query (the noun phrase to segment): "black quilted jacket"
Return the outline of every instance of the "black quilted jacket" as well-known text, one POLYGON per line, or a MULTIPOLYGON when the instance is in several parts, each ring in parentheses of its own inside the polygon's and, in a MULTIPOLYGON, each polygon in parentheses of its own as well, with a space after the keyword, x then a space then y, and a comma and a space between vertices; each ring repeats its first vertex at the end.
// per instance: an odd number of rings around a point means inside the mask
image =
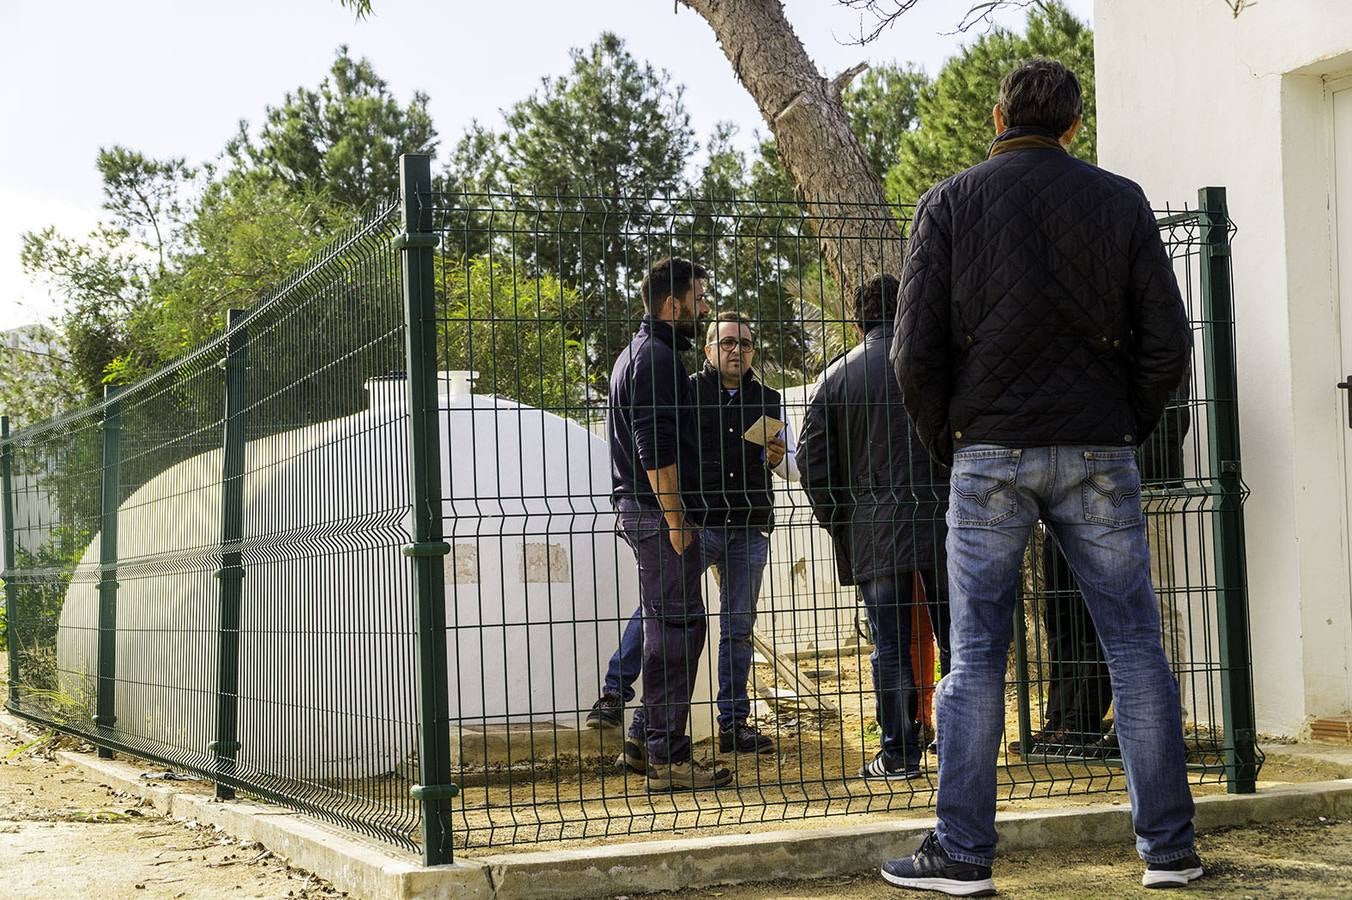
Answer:
POLYGON ((891 361, 920 438, 939 461, 951 463, 954 446, 982 442, 1015 447, 1076 444, 1138 445, 1154 430, 1169 397, 1185 376, 1192 341, 1178 287, 1153 214, 1136 183, 1071 157, 1042 129, 1014 128, 997 140, 989 159, 933 187, 918 203, 905 262, 891 361))

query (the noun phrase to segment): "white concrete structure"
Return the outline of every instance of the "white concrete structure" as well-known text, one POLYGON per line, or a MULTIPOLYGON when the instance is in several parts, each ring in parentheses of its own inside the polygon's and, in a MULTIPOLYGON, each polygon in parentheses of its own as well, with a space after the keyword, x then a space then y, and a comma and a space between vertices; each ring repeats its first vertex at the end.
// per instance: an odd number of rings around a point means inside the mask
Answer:
MULTIPOLYGON (((369 382, 370 408, 356 414, 248 442, 246 452, 239 719, 240 761, 264 771, 312 777, 362 777, 390 771, 417 748, 411 687, 416 669, 409 564, 400 549, 411 540, 407 493, 405 385, 401 378, 369 382)), ((452 373, 441 389, 443 516, 452 554, 445 558, 452 728, 554 723, 575 728, 596 695, 605 664, 638 597, 632 553, 613 533, 608 445, 569 420, 497 397, 470 394, 466 377, 452 373)), ((116 713, 119 727, 132 736, 205 751, 203 736, 215 732, 218 606, 214 554, 220 538, 222 453, 214 450, 178 463, 137 489, 120 508, 116 713)), ((92 698, 97 661, 98 591, 92 581, 76 581, 68 588, 56 645, 64 691, 78 698, 92 698)), ((80 565, 97 569, 99 538, 95 535, 80 565)))
POLYGON ((1224 0, 1095 0, 1098 162, 1138 181, 1157 205, 1195 199, 1199 186, 1224 185, 1238 233, 1233 248, 1244 479, 1254 491, 1246 509, 1251 620, 1258 725, 1262 730, 1297 735, 1311 718, 1352 711, 1352 582, 1349 575, 1349 501, 1352 497, 1352 442, 1346 393, 1335 386, 1352 373, 1352 4, 1344 0, 1266 0, 1235 15, 1224 0))
MULTIPOLYGON (((830 654, 859 646, 856 624, 860 607, 856 588, 839 586, 833 542, 825 530, 818 527, 802 485, 774 478, 775 492, 776 526, 771 535, 771 552, 758 607, 757 628, 770 640, 777 653, 793 656, 815 653, 830 654)), ((807 408, 817 387, 815 383, 782 388, 783 405, 794 436, 801 436, 807 408)))

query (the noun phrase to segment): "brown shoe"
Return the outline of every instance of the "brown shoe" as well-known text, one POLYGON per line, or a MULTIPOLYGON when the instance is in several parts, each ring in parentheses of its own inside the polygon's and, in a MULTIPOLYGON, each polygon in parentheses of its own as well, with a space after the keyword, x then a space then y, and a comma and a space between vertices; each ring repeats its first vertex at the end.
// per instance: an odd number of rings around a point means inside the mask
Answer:
POLYGON ((730 784, 734 778, 732 773, 728 768, 705 766, 688 760, 684 762, 664 765, 650 762, 647 768, 647 788, 649 792, 661 792, 679 790, 697 790, 714 789, 730 784))

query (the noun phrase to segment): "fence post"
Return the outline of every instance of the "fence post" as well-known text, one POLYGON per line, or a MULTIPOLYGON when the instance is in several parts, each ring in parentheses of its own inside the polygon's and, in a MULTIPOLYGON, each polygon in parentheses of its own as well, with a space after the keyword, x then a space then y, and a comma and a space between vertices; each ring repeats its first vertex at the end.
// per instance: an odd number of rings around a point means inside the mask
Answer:
POLYGON ((1227 786, 1230 793, 1254 793, 1258 768, 1249 629, 1246 554, 1243 502, 1246 490, 1242 480, 1229 225, 1225 188, 1207 187, 1199 190, 1199 207, 1201 211, 1203 331, 1208 409, 1209 462, 1220 491, 1213 519, 1214 565, 1217 593, 1221 688, 1227 786))
POLYGON ((224 423, 222 477, 222 522, 219 579, 218 672, 216 739, 208 745, 215 758, 217 799, 233 799, 237 752, 240 748, 237 727, 239 664, 239 636, 243 571, 241 556, 245 437, 244 432, 245 379, 247 363, 247 326, 241 324, 247 313, 243 310, 232 309, 228 311, 224 366, 224 423))
POLYGON ((17 711, 19 703, 19 663, 16 638, 17 610, 17 586, 12 582, 15 570, 14 519, 15 505, 13 499, 12 476, 12 462, 13 448, 9 440, 10 424, 8 415, 0 415, 0 501, 3 505, 3 557, 0 561, 0 576, 4 581, 4 596, 6 617, 8 669, 8 692, 7 707, 17 711))
POLYGON ((445 597, 443 561, 450 549, 443 537, 439 406, 438 393, 434 251, 440 239, 433 229, 432 211, 420 197, 431 192, 430 156, 405 154, 400 160, 403 233, 394 242, 402 254, 406 330, 410 497, 413 514, 413 542, 403 549, 412 561, 418 660, 416 684, 419 715, 419 783, 411 791, 422 805, 424 863, 430 866, 453 861, 449 801, 459 792, 451 777, 445 597))
MULTIPOLYGON (((98 673, 95 714, 92 720, 100 736, 108 737, 115 724, 116 656, 118 517, 120 486, 120 464, 121 404, 117 397, 121 388, 109 385, 105 389, 105 402, 103 428, 100 534, 100 562, 98 638, 98 673)), ((114 757, 112 750, 100 744, 97 756, 107 759, 114 757)))

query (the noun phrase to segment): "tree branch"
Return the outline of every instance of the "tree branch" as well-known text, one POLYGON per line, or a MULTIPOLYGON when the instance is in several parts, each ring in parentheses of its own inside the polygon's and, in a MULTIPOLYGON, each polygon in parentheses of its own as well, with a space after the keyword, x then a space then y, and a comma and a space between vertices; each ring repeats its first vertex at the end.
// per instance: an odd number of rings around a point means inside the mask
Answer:
POLYGON ((861 62, 837 74, 829 83, 828 87, 837 97, 841 96, 848 85, 858 75, 869 68, 869 63, 861 62))

